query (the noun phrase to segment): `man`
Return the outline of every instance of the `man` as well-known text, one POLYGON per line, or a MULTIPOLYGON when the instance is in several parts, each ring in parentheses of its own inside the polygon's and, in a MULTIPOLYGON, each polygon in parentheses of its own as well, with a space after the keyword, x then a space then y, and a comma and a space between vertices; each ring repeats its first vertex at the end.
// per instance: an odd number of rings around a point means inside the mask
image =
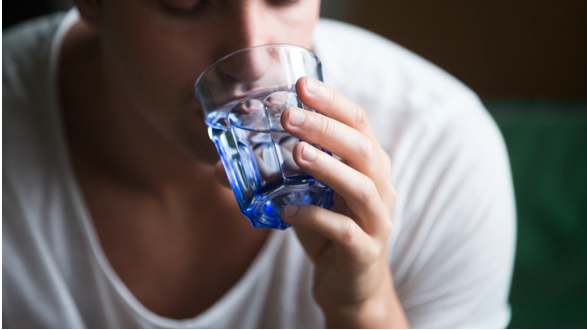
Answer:
POLYGON ((453 78, 396 45, 358 29, 334 22, 318 22, 319 0, 127 0, 78 0, 74 12, 29 23, 4 36, 3 91, 5 157, 3 211, 3 326, 8 327, 226 327, 503 327, 509 319, 507 297, 513 257, 514 211, 511 182, 503 141, 476 97, 453 78), (216 60, 238 49, 269 43, 291 43, 313 49, 324 63, 326 84, 302 77, 295 87, 300 100, 325 116, 290 107, 282 115, 283 128, 301 140, 318 143, 344 159, 341 163, 302 142, 295 147, 294 160, 305 171, 337 191, 337 208, 331 211, 311 206, 286 207, 284 220, 295 226, 295 231, 275 232, 250 227, 235 203, 193 95, 193 84, 200 73, 216 60), (187 153, 178 145, 183 131, 191 132, 192 152, 187 153))

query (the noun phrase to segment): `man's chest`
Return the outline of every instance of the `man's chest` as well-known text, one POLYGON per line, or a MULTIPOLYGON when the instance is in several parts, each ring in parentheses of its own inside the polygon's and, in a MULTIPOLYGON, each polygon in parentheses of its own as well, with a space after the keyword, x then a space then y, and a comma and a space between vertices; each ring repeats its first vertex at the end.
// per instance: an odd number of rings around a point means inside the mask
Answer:
POLYGON ((244 274, 263 246, 269 234, 268 230, 252 228, 236 208, 231 207, 231 201, 221 203, 225 209, 216 216, 210 216, 209 213, 158 205, 154 203, 128 203, 119 203, 115 212, 106 212, 107 206, 94 208, 92 216, 102 249, 113 269, 135 297, 148 309, 159 315, 177 319, 190 318, 204 311, 223 296, 244 274))

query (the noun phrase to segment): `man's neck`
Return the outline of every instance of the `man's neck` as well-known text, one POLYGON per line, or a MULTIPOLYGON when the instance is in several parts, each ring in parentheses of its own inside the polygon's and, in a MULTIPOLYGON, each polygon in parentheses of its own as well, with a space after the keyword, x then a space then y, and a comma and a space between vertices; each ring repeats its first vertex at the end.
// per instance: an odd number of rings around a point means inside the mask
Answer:
MULTIPOLYGON (((142 189, 158 189, 175 185, 184 185, 188 182, 211 184, 213 169, 211 165, 195 160, 178 148, 149 122, 124 94, 124 90, 113 72, 113 68, 103 61, 99 36, 81 22, 73 26, 64 40, 61 57, 61 92, 64 115, 72 158, 76 162, 108 174, 120 182, 142 189)), ((209 140, 201 143, 211 143, 209 140)))

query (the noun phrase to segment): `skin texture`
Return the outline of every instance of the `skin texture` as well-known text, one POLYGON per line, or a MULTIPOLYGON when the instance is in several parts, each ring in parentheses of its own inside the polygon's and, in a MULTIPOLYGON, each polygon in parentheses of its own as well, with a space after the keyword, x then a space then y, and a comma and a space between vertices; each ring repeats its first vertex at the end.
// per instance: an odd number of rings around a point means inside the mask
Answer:
MULTIPOLYGON (((114 270, 138 300, 150 310, 160 315, 175 318, 193 317, 208 308, 233 286, 244 273, 267 239, 269 230, 252 228, 240 213, 213 145, 209 140, 197 102, 193 99, 193 85, 200 73, 219 58, 242 48, 269 43, 290 43, 310 48, 312 31, 319 15, 319 0, 282 1, 264 0, 135 0, 115 1, 75 0, 84 21, 75 25, 65 38, 60 61, 61 98, 71 160, 103 249, 114 270)), ((304 118, 295 117, 295 108, 287 109, 282 116, 282 124, 287 131, 305 141, 316 142, 344 159, 342 163, 302 142, 294 149, 294 159, 299 167, 337 190, 337 207, 330 211, 308 206, 285 210, 304 248, 316 265, 314 296, 324 311, 330 327, 408 327, 407 322, 394 290, 386 255, 386 245, 391 229, 391 212, 395 203, 395 191, 389 182, 390 161, 377 142, 363 110, 322 83, 317 82, 312 92, 312 80, 301 78, 296 87, 301 101, 327 116, 296 109, 304 118)))

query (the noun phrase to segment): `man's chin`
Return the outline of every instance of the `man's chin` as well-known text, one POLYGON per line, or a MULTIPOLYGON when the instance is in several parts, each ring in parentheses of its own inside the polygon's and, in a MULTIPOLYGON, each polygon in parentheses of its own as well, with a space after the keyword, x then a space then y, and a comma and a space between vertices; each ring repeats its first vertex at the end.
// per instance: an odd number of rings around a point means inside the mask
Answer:
POLYGON ((212 143, 211 142, 212 147, 209 151, 207 149, 203 152, 198 153, 195 157, 198 160, 204 163, 214 166, 220 159, 220 158, 216 149, 212 143))
POLYGON ((208 139, 203 140, 189 141, 192 143, 176 143, 180 148, 184 152, 191 158, 195 160, 212 166, 216 164, 220 158, 216 149, 212 141, 208 139))

